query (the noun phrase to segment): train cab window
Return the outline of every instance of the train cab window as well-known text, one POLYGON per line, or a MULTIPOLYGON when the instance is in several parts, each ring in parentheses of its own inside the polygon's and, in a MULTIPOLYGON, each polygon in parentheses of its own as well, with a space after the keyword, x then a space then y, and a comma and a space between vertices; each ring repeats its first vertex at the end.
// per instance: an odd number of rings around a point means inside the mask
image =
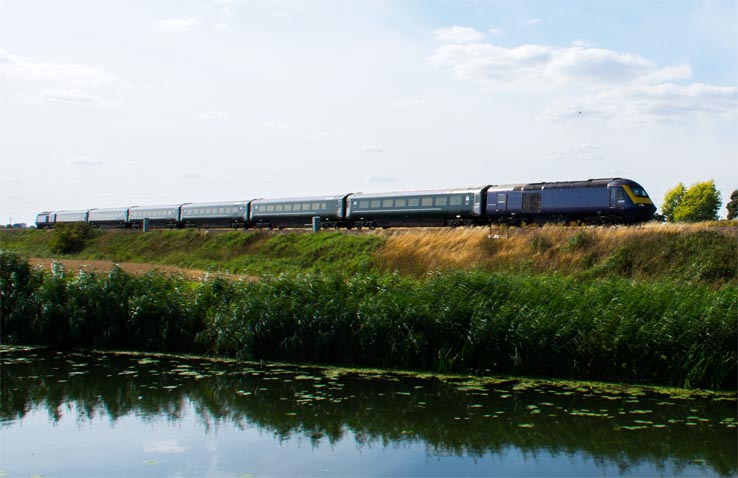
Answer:
POLYGON ((403 208, 406 207, 406 200, 404 199, 396 199, 395 202, 395 206, 399 208, 403 208))
POLYGON ((411 198, 409 199, 408 200, 408 206, 411 207, 418 207, 419 205, 419 198, 411 198))
POLYGON ((423 197, 421 200, 421 206, 432 206, 433 204, 433 198, 431 197, 423 197))
POLYGON ((435 200, 435 205, 438 206, 445 206, 447 205, 448 199, 446 196, 441 196, 443 197, 436 197, 435 200))
POLYGON ((453 206, 456 206, 461 205, 462 201, 462 196, 460 195, 454 195, 452 196, 451 196, 449 204, 453 206))
POLYGON ((610 188, 610 200, 611 204, 617 203, 621 203, 625 202, 625 191, 620 187, 610 188))
POLYGON ((631 187, 631 190, 635 196, 640 197, 646 198, 650 197, 648 195, 643 188, 635 187, 631 187))
POLYGON ((380 208, 381 206, 381 200, 377 200, 379 199, 375 200, 371 200, 370 203, 371 204, 371 208, 380 208))
POLYGON ((382 201, 382 207, 385 208, 391 208, 394 206, 394 202, 393 199, 386 199, 382 201))

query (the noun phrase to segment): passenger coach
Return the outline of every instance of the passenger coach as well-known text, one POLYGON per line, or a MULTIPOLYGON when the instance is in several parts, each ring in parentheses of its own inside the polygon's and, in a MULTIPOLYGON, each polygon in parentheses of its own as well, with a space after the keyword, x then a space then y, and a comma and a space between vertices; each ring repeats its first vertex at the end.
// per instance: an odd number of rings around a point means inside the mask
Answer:
POLYGON ((313 217, 320 217, 322 228, 337 228, 345 226, 345 206, 347 195, 339 195, 337 196, 325 196, 273 199, 258 199, 251 202, 250 207, 250 222, 252 227, 269 229, 276 228, 310 227, 313 217))
POLYGON ((366 194, 362 193, 351 194, 348 199, 347 221, 350 226, 358 228, 366 227, 375 228, 426 226, 430 227, 474 225, 483 223, 483 208, 486 186, 465 189, 431 190, 366 194))

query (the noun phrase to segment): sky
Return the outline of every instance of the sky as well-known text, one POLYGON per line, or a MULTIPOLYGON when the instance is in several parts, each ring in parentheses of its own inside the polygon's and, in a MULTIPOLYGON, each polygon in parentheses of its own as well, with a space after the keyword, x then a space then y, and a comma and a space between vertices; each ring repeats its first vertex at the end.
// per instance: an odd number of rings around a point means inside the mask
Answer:
POLYGON ((465 0, 0 0, 0 223, 32 222, 39 211, 336 194, 393 191, 625 176, 642 184, 658 205, 671 187, 714 179, 726 205, 732 190, 738 188, 738 1, 465 0))

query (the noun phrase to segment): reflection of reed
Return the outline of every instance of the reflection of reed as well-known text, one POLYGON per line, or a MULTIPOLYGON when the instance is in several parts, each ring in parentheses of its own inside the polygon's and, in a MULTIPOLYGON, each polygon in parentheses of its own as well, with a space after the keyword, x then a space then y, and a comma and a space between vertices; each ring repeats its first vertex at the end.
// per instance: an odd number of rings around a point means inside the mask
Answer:
POLYGON ((301 435, 317 446, 323 439, 335 444, 350 430, 360 446, 420 441, 433 453, 478 456, 498 453, 512 446, 526 453, 574 454, 579 452, 592 457, 602 466, 620 462, 631 466, 647 462, 680 467, 690 464, 695 456, 704 457, 717 473, 728 475, 736 474, 735 428, 725 427, 724 417, 735 417, 735 401, 679 400, 663 395, 632 396, 621 391, 568 388, 511 382, 495 385, 471 385, 465 382, 408 376, 323 373, 322 369, 296 369, 160 357, 68 354, 57 352, 3 353, 1 411, 4 422, 20 418, 33 408, 46 407, 53 422, 65 403, 74 403, 82 418, 106 414, 113 422, 122 416, 135 415, 151 421, 159 417, 176 422, 189 401, 206 427, 227 423, 242 426, 252 424, 284 438, 301 435), (667 426, 662 428, 627 429, 640 421, 667 426), (694 427, 684 424, 697 413, 702 422, 694 427))

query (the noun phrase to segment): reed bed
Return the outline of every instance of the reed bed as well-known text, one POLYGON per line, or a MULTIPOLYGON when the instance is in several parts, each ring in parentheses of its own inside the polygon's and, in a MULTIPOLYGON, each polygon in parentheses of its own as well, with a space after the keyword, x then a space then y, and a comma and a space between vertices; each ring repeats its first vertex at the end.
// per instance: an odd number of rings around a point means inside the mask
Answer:
POLYGON ((590 280, 566 276, 476 271, 428 274, 420 279, 396 274, 320 274, 267 276, 250 283, 215 279, 195 283, 154 273, 133 277, 117 269, 108 274, 86 273, 70 274, 60 269, 51 274, 31 268, 19 255, 0 251, 1 332, 4 343, 41 344, 68 347, 108 347, 167 352, 190 352, 242 358, 468 373, 529 375, 564 378, 646 382, 675 386, 720 389, 736 389, 738 287, 731 283, 712 288, 670 281, 639 283, 624 279, 590 280))

